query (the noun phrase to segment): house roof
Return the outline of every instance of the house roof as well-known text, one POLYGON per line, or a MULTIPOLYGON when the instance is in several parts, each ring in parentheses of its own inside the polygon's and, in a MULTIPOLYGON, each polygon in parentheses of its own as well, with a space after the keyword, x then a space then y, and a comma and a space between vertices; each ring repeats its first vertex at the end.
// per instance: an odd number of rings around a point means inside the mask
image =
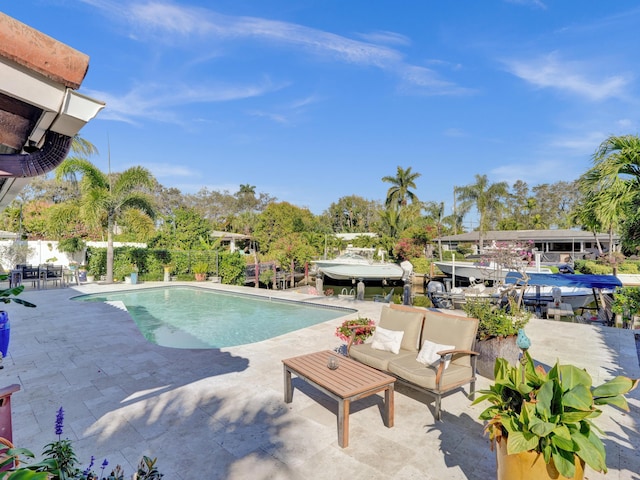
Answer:
POLYGON ((88 121, 95 117, 104 106, 103 102, 88 97, 77 92, 87 72, 89 64, 88 56, 0 12, 0 210, 7 206, 32 177, 46 173, 56 167, 67 155, 72 139, 88 121))
MULTIPOLYGON (((516 230, 494 231, 485 231, 483 237, 485 242, 498 241, 547 241, 551 242, 556 241, 594 241, 594 234, 588 231, 568 229, 554 229, 552 230, 516 230)), ((445 236, 439 237, 442 242, 469 242, 471 243, 479 241, 479 231, 472 231, 461 234, 445 236)), ((597 236, 600 241, 609 241, 609 235, 606 233, 598 233, 597 236)), ((614 242, 618 241, 620 237, 614 234, 613 238, 614 242)))
POLYGON ((210 236, 214 238, 220 238, 225 241, 236 240, 244 240, 252 238, 248 235, 241 234, 229 232, 219 231, 212 231, 210 236))

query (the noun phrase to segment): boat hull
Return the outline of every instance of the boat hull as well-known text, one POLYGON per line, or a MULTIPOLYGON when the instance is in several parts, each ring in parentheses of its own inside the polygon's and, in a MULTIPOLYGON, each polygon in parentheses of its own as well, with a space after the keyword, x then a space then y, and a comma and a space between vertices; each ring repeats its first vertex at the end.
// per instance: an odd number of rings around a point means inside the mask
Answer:
POLYGON ((391 263, 386 264, 365 264, 338 265, 319 267, 318 271, 328 277, 337 280, 355 280, 359 279, 368 280, 401 280, 405 275, 405 270, 398 265, 391 263))
MULTIPOLYGON (((442 261, 444 262, 432 262, 446 275, 459 277, 468 279, 473 278, 481 282, 488 281, 499 283, 504 283, 508 273, 518 271, 515 269, 503 267, 498 267, 491 265, 484 266, 477 263, 464 261, 458 262, 442 261)), ((526 267, 524 272, 531 273, 553 273, 548 267, 526 267)))

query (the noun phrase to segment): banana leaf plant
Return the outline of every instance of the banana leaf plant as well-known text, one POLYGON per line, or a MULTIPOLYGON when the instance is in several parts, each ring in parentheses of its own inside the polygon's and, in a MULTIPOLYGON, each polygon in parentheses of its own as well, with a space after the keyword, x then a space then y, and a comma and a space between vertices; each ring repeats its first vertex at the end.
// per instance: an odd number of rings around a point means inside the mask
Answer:
MULTIPOLYGON (((34 304, 16 297, 24 290, 24 285, 18 286, 6 289, 0 290, 0 302, 4 303, 8 303, 13 302, 20 304, 26 307, 36 307, 36 305, 34 304)), ((5 281, 8 279, 8 275, 4 274, 0 274, 0 281, 5 281)))
POLYGON ((624 395, 637 387, 639 380, 620 376, 594 388, 591 376, 584 370, 572 365, 562 365, 558 363, 548 372, 540 365, 536 367, 529 353, 525 351, 520 365, 512 365, 503 358, 498 358, 494 367, 495 381, 488 390, 481 390, 473 405, 487 400, 491 405, 482 412, 479 418, 487 422, 485 429, 492 441, 506 441, 508 454, 532 451, 542 454, 547 465, 552 460, 559 473, 568 478, 574 477, 576 455, 597 472, 607 472, 605 448, 600 437, 605 434, 591 421, 603 412, 597 407, 609 405, 628 411, 629 407, 624 395))

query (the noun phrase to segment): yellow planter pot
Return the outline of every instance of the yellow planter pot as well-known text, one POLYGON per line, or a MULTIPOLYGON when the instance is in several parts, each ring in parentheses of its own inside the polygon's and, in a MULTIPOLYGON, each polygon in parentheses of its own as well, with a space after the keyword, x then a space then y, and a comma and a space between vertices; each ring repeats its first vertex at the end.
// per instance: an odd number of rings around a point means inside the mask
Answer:
POLYGON ((560 475, 553 464, 553 460, 549 465, 545 463, 543 455, 535 452, 522 452, 517 454, 507 455, 506 441, 496 442, 497 474, 497 480, 544 480, 549 479, 556 480, 582 480, 584 477, 584 463, 576 456, 576 472, 572 479, 560 475))

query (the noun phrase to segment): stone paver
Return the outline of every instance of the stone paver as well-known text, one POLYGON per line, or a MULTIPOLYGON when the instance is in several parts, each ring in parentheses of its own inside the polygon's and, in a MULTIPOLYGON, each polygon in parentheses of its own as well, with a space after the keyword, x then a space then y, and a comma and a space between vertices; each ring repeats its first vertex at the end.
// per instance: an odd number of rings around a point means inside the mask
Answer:
MULTIPOLYGON (((126 311, 113 305, 70 301, 70 296, 113 289, 143 288, 159 284, 105 286, 92 284, 63 289, 27 290, 21 296, 39 306, 31 310, 15 304, 6 305, 11 321, 11 344, 0 375, 3 385, 19 383, 23 389, 13 396, 14 443, 40 453, 43 446, 54 439, 55 411, 62 405, 66 412, 64 436, 73 440, 79 460, 84 463, 92 456, 109 458, 110 464, 121 463, 129 475, 142 455, 159 458, 159 466, 166 479, 305 479, 309 478, 394 479, 486 479, 495 477, 495 460, 477 417, 483 406, 472 406, 462 390, 443 399, 443 422, 434 422, 432 398, 399 385, 395 397, 395 426, 388 430, 381 421, 382 396, 373 396, 353 404, 349 448, 337 446, 336 403, 305 383, 296 380, 293 403, 284 404, 281 359, 313 351, 337 348, 341 343, 333 333, 341 318, 255 344, 212 350, 181 350, 155 346, 144 339, 126 311)), ((601 327, 533 319, 526 330, 533 343, 531 354, 539 361, 550 366, 558 359, 586 368, 598 383, 617 374, 640 377, 633 332, 601 327)), ((610 434, 606 441, 610 470, 606 476, 588 470, 588 479, 636 479, 640 468, 639 445, 640 391, 632 393, 630 414, 608 408, 597 424, 610 434)), ((382 304, 312 297, 291 291, 278 292, 205 284, 209 287, 355 307, 363 315, 377 318, 382 304)), ((488 386, 488 380, 480 378, 479 387, 488 386)))

